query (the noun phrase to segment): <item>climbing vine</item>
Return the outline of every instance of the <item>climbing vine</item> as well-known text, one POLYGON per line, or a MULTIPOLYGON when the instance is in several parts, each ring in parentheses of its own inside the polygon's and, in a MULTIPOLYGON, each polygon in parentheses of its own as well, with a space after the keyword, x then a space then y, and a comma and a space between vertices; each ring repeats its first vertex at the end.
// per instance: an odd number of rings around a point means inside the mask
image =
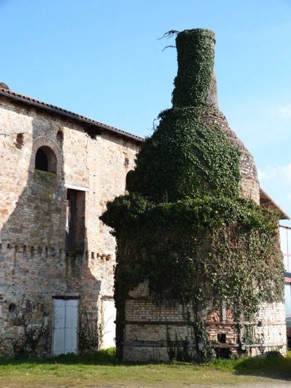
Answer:
POLYGON ((281 300, 282 294, 282 278, 283 268, 277 242, 277 226, 272 214, 265 212, 250 200, 239 198, 235 200, 221 197, 206 196, 202 198, 181 200, 173 203, 154 204, 134 194, 116 198, 102 218, 108 225, 114 228, 118 243, 118 279, 122 280, 117 294, 119 298, 142 281, 148 278, 150 290, 156 295, 165 299, 177 299, 185 303, 195 300, 205 307, 210 300, 219 306, 222 300, 227 300, 230 308, 249 315, 256 312, 261 301, 281 300))
POLYGON ((218 125, 210 126, 203 118, 211 107, 211 115, 220 114, 208 97, 212 86, 214 33, 207 30, 188 30, 178 34, 176 41, 178 52, 178 73, 173 94, 173 107, 161 113, 159 117, 160 121, 152 136, 145 141, 136 161, 136 168, 128 177, 128 194, 118 197, 107 205, 107 209, 101 218, 112 229, 117 241, 117 264, 115 276, 115 300, 117 308, 117 345, 122 342, 124 318, 124 307, 128 292, 144 280, 148 280, 152 298, 161 301, 173 300, 182 303, 191 303, 200 311, 211 303, 214 309, 225 300, 237 320, 243 311, 245 318, 257 312, 261 301, 281 301, 283 289, 283 267, 278 242, 276 214, 264 210, 252 201, 240 196, 240 151, 228 138, 218 125))
POLYGON ((214 62, 214 49, 215 37, 213 31, 202 29, 197 29, 195 30, 186 30, 178 34, 176 40, 176 44, 178 56, 178 72, 174 82, 175 87, 172 98, 173 105, 179 107, 186 107, 207 104, 207 98, 212 78, 214 62))
POLYGON ((202 117, 204 110, 200 107, 179 108, 175 107, 161 113, 159 126, 151 138, 147 139, 137 158, 137 164, 136 169, 132 175, 128 187, 130 191, 137 192, 155 202, 171 202, 185 198, 194 198, 212 192, 214 196, 219 194, 232 197, 237 196, 239 191, 239 181, 240 177, 239 168, 240 153, 228 140, 219 127, 211 131, 204 123, 202 117))

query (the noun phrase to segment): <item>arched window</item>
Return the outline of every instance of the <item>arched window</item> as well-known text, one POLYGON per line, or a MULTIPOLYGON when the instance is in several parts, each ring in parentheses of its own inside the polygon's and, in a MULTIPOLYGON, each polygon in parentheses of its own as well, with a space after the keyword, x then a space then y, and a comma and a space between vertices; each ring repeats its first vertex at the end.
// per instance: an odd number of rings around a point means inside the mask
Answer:
POLYGON ((51 172, 52 173, 56 173, 57 165, 57 159, 55 154, 51 148, 47 146, 42 146, 37 150, 35 158, 35 169, 43 171, 51 172))
POLYGON ((133 170, 131 170, 127 173, 126 178, 126 184, 125 189, 128 191, 133 191, 133 184, 135 171, 133 170))

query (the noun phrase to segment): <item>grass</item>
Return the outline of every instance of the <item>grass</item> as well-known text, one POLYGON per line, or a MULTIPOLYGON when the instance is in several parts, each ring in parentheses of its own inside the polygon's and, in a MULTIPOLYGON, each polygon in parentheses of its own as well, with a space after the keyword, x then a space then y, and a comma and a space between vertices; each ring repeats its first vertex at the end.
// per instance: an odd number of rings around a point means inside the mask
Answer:
POLYGON ((0 388, 57 387, 91 387, 167 387, 171 388, 182 387, 195 387, 218 386, 222 387, 234 385, 273 387, 291 385, 291 352, 284 358, 272 358, 268 359, 256 358, 249 358, 234 360, 226 360, 220 359, 208 364, 197 365, 175 362, 166 364, 148 363, 123 363, 114 361, 114 348, 106 351, 101 351, 93 355, 81 356, 72 355, 62 356, 45 360, 37 359, 21 359, 17 360, 5 359, 0 359, 0 388))

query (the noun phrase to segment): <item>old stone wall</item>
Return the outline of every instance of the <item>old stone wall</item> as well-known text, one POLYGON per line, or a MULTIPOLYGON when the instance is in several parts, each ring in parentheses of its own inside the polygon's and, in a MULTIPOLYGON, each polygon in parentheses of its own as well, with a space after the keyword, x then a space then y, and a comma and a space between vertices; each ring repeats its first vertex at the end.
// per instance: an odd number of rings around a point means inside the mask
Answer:
POLYGON ((106 347, 114 345, 114 324, 115 312, 113 300, 113 276, 115 261, 115 241, 108 228, 101 223, 99 217, 105 209, 107 201, 125 192, 126 173, 133 168, 135 156, 139 146, 138 142, 105 131, 93 133, 86 130, 79 121, 57 115, 24 103, 18 103, 7 98, 1 97, 0 104, 0 183, 1 187, 0 206, 0 336, 2 355, 14 356, 15 351, 21 352, 21 343, 25 338, 25 325, 29 328, 44 324, 48 328, 37 345, 39 353, 44 352, 48 354, 52 351, 54 310, 52 298, 78 299, 79 318, 81 323, 82 314, 86 314, 86 319, 99 335, 99 345, 106 347), (72 249, 68 248, 69 223, 68 208, 68 192, 77 200, 75 235, 79 245, 72 249), (47 154, 50 172, 36 169, 36 154, 41 147, 47 154))

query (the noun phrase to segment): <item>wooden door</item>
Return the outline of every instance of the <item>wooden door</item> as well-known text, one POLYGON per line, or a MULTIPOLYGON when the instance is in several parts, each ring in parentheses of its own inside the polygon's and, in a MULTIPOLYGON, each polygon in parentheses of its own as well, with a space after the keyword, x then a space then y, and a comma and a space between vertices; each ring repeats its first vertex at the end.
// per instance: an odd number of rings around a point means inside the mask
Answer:
POLYGON ((53 338, 53 354, 55 355, 71 353, 77 353, 78 347, 78 313, 79 299, 54 299, 54 315, 53 338))

